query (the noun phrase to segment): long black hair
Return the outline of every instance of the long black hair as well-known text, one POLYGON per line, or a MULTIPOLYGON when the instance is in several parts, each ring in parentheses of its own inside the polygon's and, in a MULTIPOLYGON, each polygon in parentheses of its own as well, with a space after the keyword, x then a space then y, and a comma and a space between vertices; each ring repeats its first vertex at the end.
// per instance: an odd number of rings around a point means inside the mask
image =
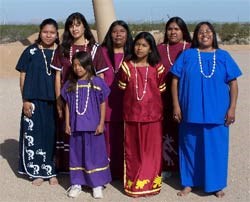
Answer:
POLYGON ((78 77, 75 73, 73 69, 73 63, 74 59, 80 60, 79 61, 81 65, 87 72, 87 79, 85 80, 91 81, 92 76, 96 76, 96 75, 92 61, 92 58, 90 53, 83 51, 79 51, 74 54, 72 58, 72 68, 70 68, 69 81, 69 86, 67 90, 70 91, 75 91, 76 87, 76 82, 77 84, 78 77))
POLYGON ((206 21, 203 21, 196 25, 193 36, 192 45, 191 43, 191 48, 198 48, 200 45, 198 39, 198 33, 200 29, 201 26, 203 25, 207 25, 212 32, 213 36, 213 39, 212 46, 214 49, 218 49, 219 47, 218 48, 218 43, 216 33, 214 28, 212 24, 206 21))
POLYGON ((177 24, 181 30, 183 35, 183 40, 185 40, 187 42, 191 42, 191 39, 190 34, 188 30, 187 26, 185 22, 182 18, 178 17, 173 17, 169 19, 166 24, 165 27, 164 42, 162 42, 166 44, 170 41, 169 40, 167 36, 167 32, 168 28, 169 27, 172 22, 173 24, 173 22, 177 24))
POLYGON ((76 21, 83 24, 85 30, 84 31, 84 36, 89 42, 88 46, 89 45, 91 47, 96 43, 95 39, 92 33, 88 23, 84 16, 80 13, 78 12, 74 12, 76 13, 73 13, 67 18, 65 23, 63 37, 61 47, 61 52, 62 52, 64 56, 68 57, 69 56, 70 48, 74 40, 74 39, 70 32, 70 26, 76 21))
POLYGON ((121 20, 116 20, 118 21, 114 21, 110 26, 107 33, 106 34, 102 44, 102 46, 107 48, 108 52, 108 55, 110 59, 113 66, 115 65, 114 56, 114 52, 112 36, 112 32, 115 26, 119 25, 123 27, 126 31, 127 35, 127 38, 123 50, 124 48, 124 57, 125 59, 131 54, 132 50, 133 39, 128 25, 127 24, 127 23, 121 20))
POLYGON ((53 19, 51 18, 47 18, 46 20, 45 18, 39 26, 39 28, 40 28, 38 37, 35 41, 35 43, 37 43, 38 44, 42 42, 41 36, 41 32, 43 28, 47 25, 51 25, 55 27, 57 32, 57 37, 55 41, 56 44, 59 44, 59 39, 58 26, 57 22, 53 19))
POLYGON ((160 62, 160 57, 159 53, 157 49, 156 43, 154 38, 153 35, 148 32, 139 32, 141 33, 137 34, 134 40, 133 44, 132 55, 131 59, 134 60, 138 59, 137 58, 137 55, 136 55, 134 50, 136 42, 140 39, 145 39, 149 45, 151 50, 149 54, 148 53, 147 62, 151 65, 149 66, 154 66, 160 62))

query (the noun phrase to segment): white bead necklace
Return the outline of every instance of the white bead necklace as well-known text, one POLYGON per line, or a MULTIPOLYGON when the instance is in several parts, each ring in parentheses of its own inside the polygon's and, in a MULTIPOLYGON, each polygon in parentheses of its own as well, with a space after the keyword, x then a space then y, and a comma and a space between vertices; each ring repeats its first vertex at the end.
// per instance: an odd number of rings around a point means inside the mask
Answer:
POLYGON ((86 97, 85 106, 83 112, 79 112, 79 86, 77 82, 76 87, 76 96, 75 94, 76 100, 76 113, 79 115, 84 115, 86 113, 88 105, 90 91, 90 87, 91 85, 89 81, 88 83, 87 98, 86 97))
MULTIPOLYGON (((73 51, 73 47, 72 46, 74 45, 70 46, 70 53, 69 54, 70 58, 69 56, 70 62, 71 63, 72 63, 73 51)), ((87 47, 88 43, 89 43, 87 39, 85 39, 84 42, 83 47, 84 45, 84 50, 82 50, 86 52, 87 51, 87 47)), ((78 50, 74 51, 76 52, 80 51, 78 50)))
MULTIPOLYGON (((51 69, 48 68, 48 64, 46 56, 44 52, 44 49, 42 45, 40 43, 40 48, 43 55, 46 69, 47 76, 48 74, 50 77, 51 73, 51 69)), ((55 51, 56 46, 54 42, 53 49, 53 50, 50 65, 51 63, 52 62, 54 57, 55 51)))
POLYGON ((141 101, 145 95, 146 93, 147 84, 148 74, 149 65, 147 63, 146 70, 145 80, 144 80, 145 82, 143 86, 143 92, 141 97, 139 97, 138 88, 139 88, 138 85, 138 75, 136 65, 136 63, 134 63, 135 74, 136 82, 135 80, 136 84, 136 96, 138 101, 141 101))
POLYGON ((211 73, 208 75, 205 74, 203 70, 202 62, 200 52, 201 51, 197 48, 198 57, 200 69, 200 73, 206 78, 210 78, 214 75, 216 67, 216 53, 215 55, 216 50, 214 50, 213 59, 213 65, 211 73))
MULTIPOLYGON (((167 43, 167 55, 169 62, 172 67, 173 63, 172 61, 171 61, 169 47, 169 43, 167 43)), ((184 51, 186 47, 186 41, 184 41, 182 51, 184 51)))

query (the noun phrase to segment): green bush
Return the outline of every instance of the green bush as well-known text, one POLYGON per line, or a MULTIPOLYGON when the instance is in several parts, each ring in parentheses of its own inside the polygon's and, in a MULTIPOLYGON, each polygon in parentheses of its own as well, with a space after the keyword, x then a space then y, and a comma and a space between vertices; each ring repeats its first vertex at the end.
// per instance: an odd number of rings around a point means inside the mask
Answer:
MULTIPOLYGON (((250 40, 250 23, 212 23, 216 31, 219 35, 222 43, 230 43, 249 44, 250 40)), ((17 41, 24 41, 28 37, 34 33, 39 31, 39 25, 34 25, 28 24, 30 25, 0 25, 0 43, 7 43, 17 41)), ((128 23, 133 36, 134 36, 140 31, 158 30, 164 32, 165 26, 165 22, 144 22, 142 23, 128 23)), ((193 32, 195 27, 198 22, 194 22, 192 23, 187 23, 188 28, 190 32, 193 32)), ((90 29, 96 29, 95 24, 90 24, 90 29)), ((59 22, 59 28, 63 28, 64 26, 62 22, 59 22)))

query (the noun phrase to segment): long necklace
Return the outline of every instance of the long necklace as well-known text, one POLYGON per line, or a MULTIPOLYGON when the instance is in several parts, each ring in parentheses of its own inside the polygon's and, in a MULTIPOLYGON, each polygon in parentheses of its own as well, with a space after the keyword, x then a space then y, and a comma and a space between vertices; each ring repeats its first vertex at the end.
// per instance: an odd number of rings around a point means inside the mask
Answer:
POLYGON ((203 70, 202 62, 200 52, 200 51, 197 47, 198 57, 200 69, 200 73, 206 78, 211 78, 214 74, 216 67, 216 53, 215 55, 216 50, 214 50, 213 59, 213 65, 211 73, 208 75, 205 74, 203 70))
POLYGON ((79 112, 79 86, 77 82, 76 87, 76 96, 75 94, 76 102, 76 113, 79 115, 84 115, 86 113, 88 105, 89 98, 90 92, 90 82, 88 82, 87 98, 86 97, 85 106, 83 112, 79 112))
POLYGON ((138 85, 138 75, 136 65, 136 63, 134 63, 135 74, 136 82, 135 80, 136 84, 136 96, 138 101, 141 101, 145 95, 146 93, 147 84, 148 74, 149 65, 147 63, 146 69, 146 73, 144 81, 145 82, 143 86, 143 92, 141 97, 139 97, 138 88, 139 88, 138 85))
MULTIPOLYGON (((73 51, 73 45, 71 45, 70 48, 69 56, 70 62, 71 63, 72 63, 73 51)), ((84 41, 83 47, 84 45, 84 47, 83 51, 86 52, 87 52, 87 49, 88 41, 86 38, 84 41)), ((75 52, 79 52, 78 48, 75 52)))
MULTIPOLYGON (((172 61, 171 61, 169 47, 169 43, 167 43, 167 55, 169 62, 172 67, 173 63, 172 61)), ((184 41, 182 51, 184 51, 186 47, 186 41, 184 41)))
MULTIPOLYGON (((46 56, 44 52, 44 49, 42 45, 40 43, 40 48, 43 55, 46 69, 47 76, 48 74, 50 77, 51 73, 51 69, 48 68, 48 64, 46 56)), ((53 60, 55 52, 55 48, 56 46, 54 42, 53 49, 53 50, 50 65, 53 60)))

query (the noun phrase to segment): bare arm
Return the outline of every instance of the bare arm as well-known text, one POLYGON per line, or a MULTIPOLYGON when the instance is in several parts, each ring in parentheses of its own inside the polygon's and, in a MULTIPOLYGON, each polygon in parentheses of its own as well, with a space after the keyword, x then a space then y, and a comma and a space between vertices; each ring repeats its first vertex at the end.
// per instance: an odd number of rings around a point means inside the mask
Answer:
POLYGON ((26 73, 24 72, 20 72, 20 78, 19 82, 20 86, 21 95, 23 95, 23 90, 24 82, 26 75, 26 73))
POLYGON ((99 76, 99 77, 103 79, 104 79, 104 73, 101 73, 97 75, 99 76))
POLYGON ((26 75, 26 73, 24 72, 20 72, 20 77, 19 82, 21 94, 23 102, 23 112, 25 116, 30 117, 32 116, 32 103, 24 99, 23 98, 23 91, 24 83, 26 75))
POLYGON ((56 71, 55 80, 55 91, 56 97, 57 99, 60 95, 61 83, 61 72, 60 71, 56 71))
POLYGON ((226 125, 229 125, 235 122, 235 114, 237 101, 238 95, 238 86, 236 78, 235 80, 230 81, 229 85, 230 89, 230 105, 225 118, 226 120, 226 125))
POLYGON ((60 119, 61 118, 63 117, 63 102, 60 96, 61 84, 61 73, 60 71, 56 71, 55 82, 55 91, 56 99, 57 107, 57 111, 60 119))
POLYGON ((100 121, 98 126, 97 127, 95 134, 97 135, 104 132, 104 127, 105 117, 106 107, 106 103, 104 102, 100 104, 100 114, 101 112, 100 117, 100 121))
POLYGON ((65 108, 65 133, 68 133, 66 134, 71 135, 70 120, 70 116, 68 103, 66 103, 65 108))
POLYGON ((177 77, 173 76, 171 88, 172 95, 173 105, 173 116, 174 120, 176 120, 179 124, 182 118, 181 111, 178 98, 178 87, 179 79, 177 77))

